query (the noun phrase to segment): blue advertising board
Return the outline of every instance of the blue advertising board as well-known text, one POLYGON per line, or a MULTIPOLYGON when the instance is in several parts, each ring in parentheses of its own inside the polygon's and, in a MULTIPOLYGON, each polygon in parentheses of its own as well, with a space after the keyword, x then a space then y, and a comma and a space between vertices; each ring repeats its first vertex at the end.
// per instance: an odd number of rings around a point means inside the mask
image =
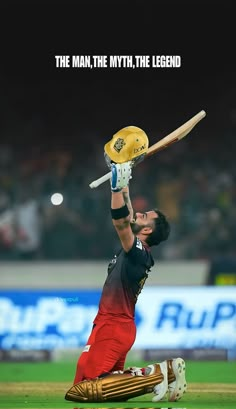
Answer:
POLYGON ((0 348, 5 349, 48 349, 78 347, 85 344, 92 327, 92 322, 96 314, 100 295, 99 291, 39 291, 26 290, 24 291, 0 291, 0 348))
MULTIPOLYGON (((138 349, 155 348, 223 348, 236 350, 236 287, 202 287, 146 287, 140 295, 136 307, 137 338, 133 347, 138 349)), ((26 290, 2 291, 0 293, 0 349, 42 349, 75 348, 84 346, 90 333, 97 310, 101 292, 97 290, 71 291, 40 291, 26 290)))

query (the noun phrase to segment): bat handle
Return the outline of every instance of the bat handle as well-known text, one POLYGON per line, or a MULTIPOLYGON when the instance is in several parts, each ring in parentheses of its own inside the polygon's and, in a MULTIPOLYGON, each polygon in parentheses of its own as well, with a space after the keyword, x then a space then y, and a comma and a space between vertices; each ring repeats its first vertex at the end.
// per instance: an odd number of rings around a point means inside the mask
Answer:
POLYGON ((89 184, 89 187, 92 188, 92 189, 97 187, 111 178, 111 172, 108 172, 108 173, 98 179, 94 181, 89 184))

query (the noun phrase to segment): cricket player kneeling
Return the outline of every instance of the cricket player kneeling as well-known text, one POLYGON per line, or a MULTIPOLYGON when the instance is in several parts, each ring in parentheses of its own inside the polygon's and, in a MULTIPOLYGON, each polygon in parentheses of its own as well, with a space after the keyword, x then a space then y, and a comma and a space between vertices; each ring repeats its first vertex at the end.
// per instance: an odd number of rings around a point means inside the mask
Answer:
POLYGON ((106 376, 88 380, 84 380, 72 386, 65 395, 65 399, 67 400, 79 402, 94 402, 117 401, 124 401, 134 397, 153 392, 156 394, 155 401, 161 400, 165 395, 168 389, 167 366, 167 362, 162 362, 164 363, 149 365, 150 371, 148 375, 129 373, 110 374, 106 376))

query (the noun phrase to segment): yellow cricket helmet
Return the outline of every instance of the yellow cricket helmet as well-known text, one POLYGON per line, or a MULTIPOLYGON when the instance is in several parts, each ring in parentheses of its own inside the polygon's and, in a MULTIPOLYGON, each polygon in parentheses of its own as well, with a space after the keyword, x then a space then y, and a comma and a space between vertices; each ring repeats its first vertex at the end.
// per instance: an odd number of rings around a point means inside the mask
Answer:
POLYGON ((104 149, 105 152, 113 162, 117 163, 121 163, 126 162, 132 160, 137 157, 146 153, 148 149, 149 143, 148 137, 146 133, 142 129, 135 126, 128 126, 123 128, 116 133, 109 142, 105 144, 104 149))

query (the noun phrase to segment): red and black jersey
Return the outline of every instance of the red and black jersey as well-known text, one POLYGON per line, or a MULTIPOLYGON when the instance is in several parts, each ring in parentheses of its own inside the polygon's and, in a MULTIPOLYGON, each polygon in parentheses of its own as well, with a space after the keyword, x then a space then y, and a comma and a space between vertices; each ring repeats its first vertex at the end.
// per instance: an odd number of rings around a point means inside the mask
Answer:
POLYGON ((100 300, 98 312, 96 317, 94 323, 101 319, 134 319, 135 305, 138 297, 148 276, 148 273, 154 264, 154 261, 149 248, 143 245, 141 241, 136 236, 132 248, 126 253, 122 248, 119 252, 113 259, 108 266, 108 275, 104 284, 100 300))

